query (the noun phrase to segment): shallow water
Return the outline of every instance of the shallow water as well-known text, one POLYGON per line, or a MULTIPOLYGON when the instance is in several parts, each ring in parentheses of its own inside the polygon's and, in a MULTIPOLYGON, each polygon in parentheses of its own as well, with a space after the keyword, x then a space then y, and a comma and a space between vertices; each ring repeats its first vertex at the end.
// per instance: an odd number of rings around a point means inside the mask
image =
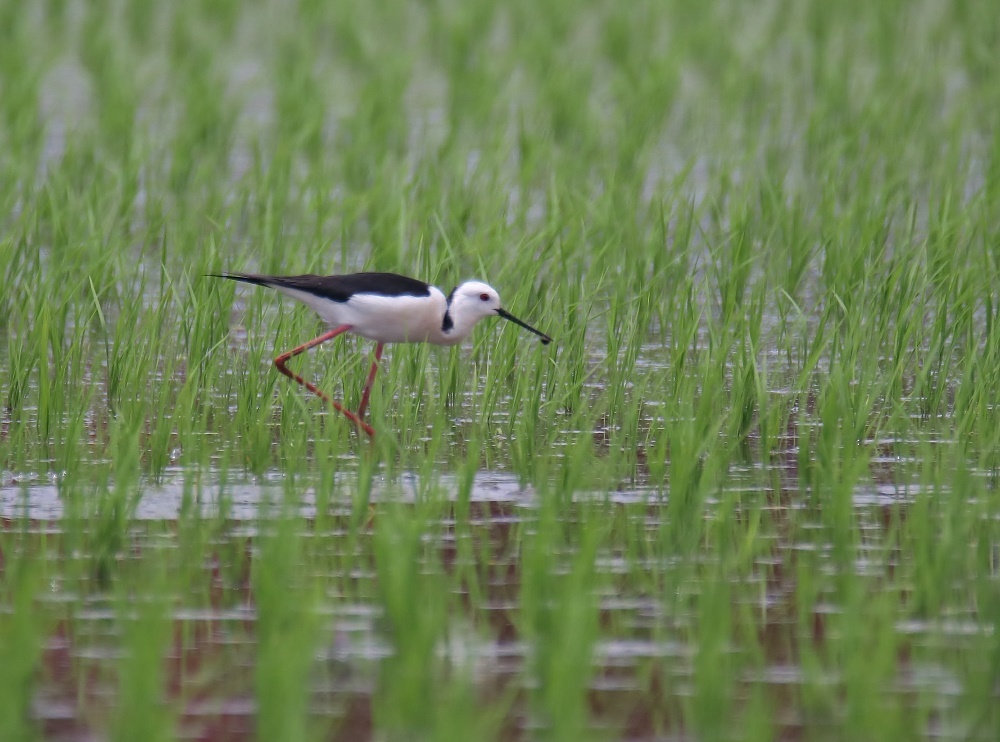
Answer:
MULTIPOLYGON (((195 740, 249 740, 255 735, 256 706, 252 680, 257 653, 257 609, 249 576, 259 530, 287 491, 280 475, 224 485, 201 483, 193 510, 179 469, 159 484, 148 486, 136 508, 127 548, 115 557, 119 572, 151 550, 179 550, 184 522, 216 519, 218 530, 206 552, 195 594, 175 596, 170 609, 171 639, 166 659, 166 686, 176 712, 179 738, 195 740)), ((501 736, 514 739, 533 736, 537 723, 526 700, 538 682, 531 671, 535 646, 521 634, 517 620, 522 571, 515 540, 521 527, 532 528, 538 517, 537 494, 504 472, 479 472, 472 488, 467 525, 460 535, 450 511, 426 537, 447 573, 460 569, 470 553, 484 578, 476 595, 463 592, 458 596, 467 609, 449 616, 446 638, 437 644, 435 656, 465 672, 481 697, 498 697, 513 691, 514 704, 501 736), (460 542, 489 545, 489 549, 459 549, 460 542)), ((712 563, 719 555, 705 544, 686 556, 639 561, 624 552, 601 552, 594 561, 599 584, 615 585, 596 595, 600 635, 592 650, 593 675, 586 696, 593 725, 630 740, 677 739, 662 732, 694 689, 698 647, 690 631, 698 618, 663 596, 652 596, 634 576, 643 572, 679 572, 690 562, 712 563)), ((63 539, 66 508, 55 483, 8 484, 0 488, 1 527, 27 552, 39 550, 44 539, 51 578, 40 602, 66 612, 50 631, 44 647, 44 676, 33 695, 32 712, 47 739, 97 740, 118 694, 112 678, 124 652, 120 630, 121 606, 84 576, 71 577, 57 544, 63 539)), ((328 727, 330 739, 367 739, 373 732, 373 703, 382 669, 396 652, 377 601, 357 600, 357 596, 376 595, 375 570, 365 566, 383 503, 415 503, 416 477, 402 477, 400 486, 375 482, 369 516, 350 555, 345 553, 351 502, 334 500, 325 514, 318 514, 314 492, 306 489, 297 505, 306 540, 350 566, 350 573, 322 575, 351 592, 330 592, 320 606, 323 639, 314 652, 309 708, 311 716, 328 727), (317 515, 326 516, 319 530, 317 515)), ((740 597, 759 618, 760 645, 766 656, 763 668, 739 673, 734 681, 737 697, 749 698, 759 688, 779 698, 825 687, 833 693, 844 679, 836 674, 819 676, 799 664, 794 647, 801 616, 795 617, 793 576, 801 554, 810 555, 822 571, 839 569, 823 541, 788 542, 775 532, 741 583, 740 597)), ((884 692, 904 705, 932 695, 938 719, 950 718, 965 690, 959 677, 946 667, 901 657, 895 682, 884 692)), ((896 625, 911 652, 943 642, 961 642, 993 630, 968 614, 942 622, 911 620, 896 625)), ((905 488, 867 484, 854 493, 856 515, 875 535, 882 530, 882 508, 906 506, 914 495, 905 488)), ((659 529, 665 516, 663 493, 642 489, 611 494, 612 508, 643 529, 659 529)), ((790 701, 774 721, 783 738, 796 739, 808 725, 798 704, 790 701)), ((839 607, 820 600, 809 622, 819 642, 839 607)), ((855 575, 884 573, 886 554, 860 550, 855 575)), ((721 499, 744 496, 748 489, 737 481, 709 505, 708 519, 721 499)), ((457 486, 446 476, 435 487, 444 500, 456 501, 457 486)), ((803 505, 774 503, 768 513, 777 521, 803 505)), ((929 738, 954 738, 944 726, 927 730, 929 738)), ((684 588, 694 600, 705 586, 686 583, 684 588)), ((607 501, 607 493, 593 493, 594 500, 607 501)))

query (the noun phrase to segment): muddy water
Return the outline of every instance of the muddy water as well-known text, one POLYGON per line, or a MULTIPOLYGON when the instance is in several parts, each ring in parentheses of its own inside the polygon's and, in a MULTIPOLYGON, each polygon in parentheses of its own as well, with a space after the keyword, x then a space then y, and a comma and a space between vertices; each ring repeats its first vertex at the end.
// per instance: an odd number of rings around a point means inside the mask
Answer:
MULTIPOLYGON (((166 664, 166 687, 176 713, 179 738, 195 740, 249 740, 255 735, 254 666, 257 655, 257 613, 250 576, 261 513, 283 496, 283 483, 262 478, 253 483, 201 488, 198 517, 215 518, 222 526, 208 548, 195 594, 175 596, 166 664)), ((42 673, 31 708, 46 739, 87 740, 102 738, 116 699, 115 672, 123 651, 117 604, 89 578, 64 575, 61 559, 65 505, 53 483, 6 483, 0 490, 1 527, 26 551, 39 550, 44 540, 52 580, 40 599, 53 615, 65 615, 47 632, 42 673)), ((696 646, 686 641, 693 616, 671 610, 647 592, 642 580, 618 579, 643 567, 619 553, 599 553, 595 567, 614 587, 599 596, 600 638, 593 650, 593 677, 587 696, 591 722, 614 737, 634 740, 665 739, 663 729, 681 730, 680 709, 693 692, 696 646)), ((536 494, 505 473, 480 472, 473 487, 465 537, 490 547, 471 551, 477 558, 487 553, 492 563, 475 565, 481 575, 480 594, 460 596, 470 615, 449 616, 449 637, 436 648, 439 655, 461 660, 484 700, 513 693, 513 705, 501 732, 506 739, 531 739, 536 725, 529 710, 531 646, 517 626, 521 579, 516 530, 537 520, 536 494), (472 614, 488 626, 472 628, 472 614)), ((332 595, 323 609, 323 640, 316 651, 310 701, 311 715, 328 729, 327 739, 361 740, 373 738, 373 703, 380 671, 395 653, 379 605, 343 595, 332 595)), ((760 645, 766 656, 765 668, 737 676, 738 697, 749 698, 758 687, 780 702, 776 726, 787 740, 809 735, 795 698, 804 683, 835 688, 842 678, 807 676, 794 649, 800 617, 794 614, 796 560, 805 552, 825 563, 822 544, 783 542, 777 534, 744 580, 755 586, 753 612, 767 617, 760 625, 760 645)), ((117 558, 122 569, 152 549, 178 549, 177 527, 191 512, 178 471, 176 481, 150 487, 137 507, 127 547, 117 558)), ((959 680, 945 668, 905 661, 890 693, 906 700, 933 694, 941 715, 953 710, 964 691, 959 680)), ((342 543, 349 527, 350 503, 334 503, 319 526, 314 492, 306 491, 299 505, 305 536, 332 544, 342 543)), ((854 497, 859 520, 873 530, 882 528, 881 510, 909 502, 909 490, 888 484, 866 484, 854 497)), ((330 576, 352 587, 351 595, 376 595, 375 574, 357 554, 371 554, 375 523, 368 522, 347 561, 352 574, 330 576)), ((662 510, 653 506, 662 494, 638 489, 612 495, 625 517, 641 519, 643 528, 657 527, 662 510)), ((453 517, 447 516, 435 536, 437 562, 452 572, 461 560, 453 517)), ((942 627, 911 621, 896 630, 915 646, 931 636, 941 642, 942 627)), ((943 634, 956 640, 984 629, 967 617, 957 616, 943 634)), ((839 609, 821 602, 810 620, 817 643, 822 641, 828 617, 839 609)), ((374 519, 381 499, 407 500, 406 488, 376 485, 372 497, 374 519)), ((776 496, 771 514, 778 520, 789 507, 776 496)), ((710 560, 717 558, 707 545, 688 558, 710 560)), ((733 490, 746 489, 737 475, 733 490)), ((951 737, 947 729, 930 736, 951 737)))

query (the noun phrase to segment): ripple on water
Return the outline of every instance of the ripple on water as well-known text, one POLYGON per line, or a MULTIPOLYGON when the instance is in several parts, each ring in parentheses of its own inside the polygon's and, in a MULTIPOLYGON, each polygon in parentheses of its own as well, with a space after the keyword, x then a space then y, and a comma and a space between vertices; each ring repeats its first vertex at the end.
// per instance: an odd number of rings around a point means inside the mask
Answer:
MULTIPOLYGON (((258 625, 248 565, 259 552, 258 531, 289 485, 282 476, 264 476, 225 485, 203 477, 191 508, 191 491, 179 470, 161 484, 146 486, 137 504, 128 549, 115 557, 122 567, 152 550, 178 548, 178 529, 158 527, 194 514, 225 518, 229 526, 211 533, 200 568, 217 596, 206 605, 204 590, 189 586, 170 612, 177 640, 166 653, 180 675, 171 682, 192 685, 177 715, 178 738, 207 739, 220 727, 232 731, 226 739, 251 739, 256 710, 252 695, 258 625)), ((479 572, 476 596, 460 581, 448 594, 460 609, 434 647, 434 656, 446 666, 460 667, 483 693, 529 692, 536 687, 536 647, 522 632, 521 565, 517 539, 535 530, 538 493, 504 472, 479 472, 468 497, 473 506, 460 534, 454 513, 448 512, 439 524, 442 532, 421 538, 421 554, 442 556, 417 567, 425 575, 442 569, 479 572)), ((672 589, 694 600, 706 587, 697 577, 717 559, 707 548, 681 554, 666 547, 661 553, 630 553, 612 549, 598 551, 593 566, 603 587, 592 597, 601 631, 589 653, 593 671, 585 686, 598 723, 616 730, 614 719, 636 719, 637 739, 654 728, 658 695, 650 690, 667 686, 675 697, 692 696, 697 648, 691 633, 698 621, 689 604, 658 592, 654 581, 629 582, 629 575, 678 576, 672 589)), ((366 726, 382 668, 397 654, 377 597, 377 563, 370 561, 372 528, 357 534, 344 525, 352 511, 350 477, 336 482, 326 523, 312 522, 302 535, 304 544, 330 557, 310 567, 312 577, 332 578, 316 609, 326 632, 314 655, 319 667, 311 682, 310 712, 366 726)), ((788 533, 760 533, 736 602, 759 620, 765 666, 741 673, 744 686, 765 686, 780 694, 803 685, 838 686, 843 680, 833 673, 806 672, 788 651, 803 624, 795 619, 794 565, 799 558, 815 559, 821 574, 836 574, 824 525, 805 502, 752 489, 754 470, 749 467, 704 504, 708 520, 723 503, 739 517, 756 513, 780 524, 793 513, 798 522, 788 533)), ((76 702, 82 666, 94 679, 86 703, 113 706, 117 687, 107 681, 125 656, 120 620, 142 613, 92 589, 84 579, 59 575, 66 554, 55 549, 44 552, 52 582, 40 599, 71 618, 72 630, 54 634, 44 647, 52 676, 40 684, 32 710, 48 736, 74 741, 95 738, 85 721, 91 711, 76 702)), ((58 484, 39 480, 0 484, 0 513, 21 535, 57 540, 67 513, 58 484)), ((576 493, 575 502, 595 500, 617 507, 623 518, 648 531, 669 523, 669 491, 634 487, 614 493, 576 493)), ((993 628, 960 613, 942 622, 902 621, 895 630, 913 645, 960 644, 992 635, 993 628)), ((876 542, 881 522, 868 511, 910 505, 922 492, 915 486, 869 484, 857 487, 852 501, 859 514, 859 532, 876 542)), ((955 699, 962 693, 961 680, 935 664, 902 664, 888 692, 914 697, 930 694, 955 699)), ((417 502, 423 488, 412 474, 401 482, 374 481, 372 502, 417 502)), ((849 566, 859 578, 879 579, 894 557, 862 542, 849 566)), ((831 618, 843 615, 843 608, 824 592, 811 610, 817 636, 837 630, 831 618)), ((572 548, 560 548, 551 553, 552 574, 562 579, 571 574, 572 548)), ((456 501, 460 487, 457 477, 434 480, 443 501, 456 501)), ((300 515, 311 520, 317 513, 315 490, 305 489, 298 504, 300 515)), ((510 722, 524 733, 540 722, 516 710, 510 722)), ((775 721, 791 729, 801 722, 792 710, 775 721)), ((936 708, 947 710, 954 706, 943 699, 936 708)), ((78 549, 69 555, 86 559, 78 549)))

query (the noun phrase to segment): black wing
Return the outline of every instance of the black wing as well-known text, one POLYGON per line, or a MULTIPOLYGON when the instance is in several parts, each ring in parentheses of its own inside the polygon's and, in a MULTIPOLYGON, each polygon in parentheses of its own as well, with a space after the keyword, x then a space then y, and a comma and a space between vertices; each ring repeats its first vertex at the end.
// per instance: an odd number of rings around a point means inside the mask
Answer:
POLYGON ((324 276, 309 274, 293 276, 273 276, 237 273, 215 274, 209 275, 270 287, 282 287, 302 291, 323 298, 342 303, 347 301, 356 294, 371 294, 390 297, 403 296, 425 297, 430 296, 430 285, 419 280, 396 274, 380 272, 363 272, 351 274, 324 276))

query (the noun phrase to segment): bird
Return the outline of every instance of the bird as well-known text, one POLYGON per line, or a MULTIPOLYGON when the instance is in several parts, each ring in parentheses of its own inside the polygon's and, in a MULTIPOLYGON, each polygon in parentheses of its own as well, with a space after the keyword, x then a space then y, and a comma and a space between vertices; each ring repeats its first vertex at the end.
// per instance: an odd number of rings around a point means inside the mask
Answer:
POLYGON ((323 334, 276 357, 273 362, 279 372, 318 396, 350 420, 371 438, 375 437, 375 429, 364 421, 371 391, 385 343, 427 343, 443 346, 453 346, 465 339, 480 320, 490 317, 501 317, 537 335, 545 345, 553 339, 503 309, 497 290, 485 283, 474 280, 463 282, 446 295, 438 288, 418 279, 387 272, 364 272, 327 276, 311 274, 281 276, 222 271, 208 276, 271 288, 304 304, 313 310, 329 328, 323 334), (357 412, 353 412, 289 369, 286 364, 291 358, 345 333, 351 333, 376 342, 374 359, 370 368, 357 412))

